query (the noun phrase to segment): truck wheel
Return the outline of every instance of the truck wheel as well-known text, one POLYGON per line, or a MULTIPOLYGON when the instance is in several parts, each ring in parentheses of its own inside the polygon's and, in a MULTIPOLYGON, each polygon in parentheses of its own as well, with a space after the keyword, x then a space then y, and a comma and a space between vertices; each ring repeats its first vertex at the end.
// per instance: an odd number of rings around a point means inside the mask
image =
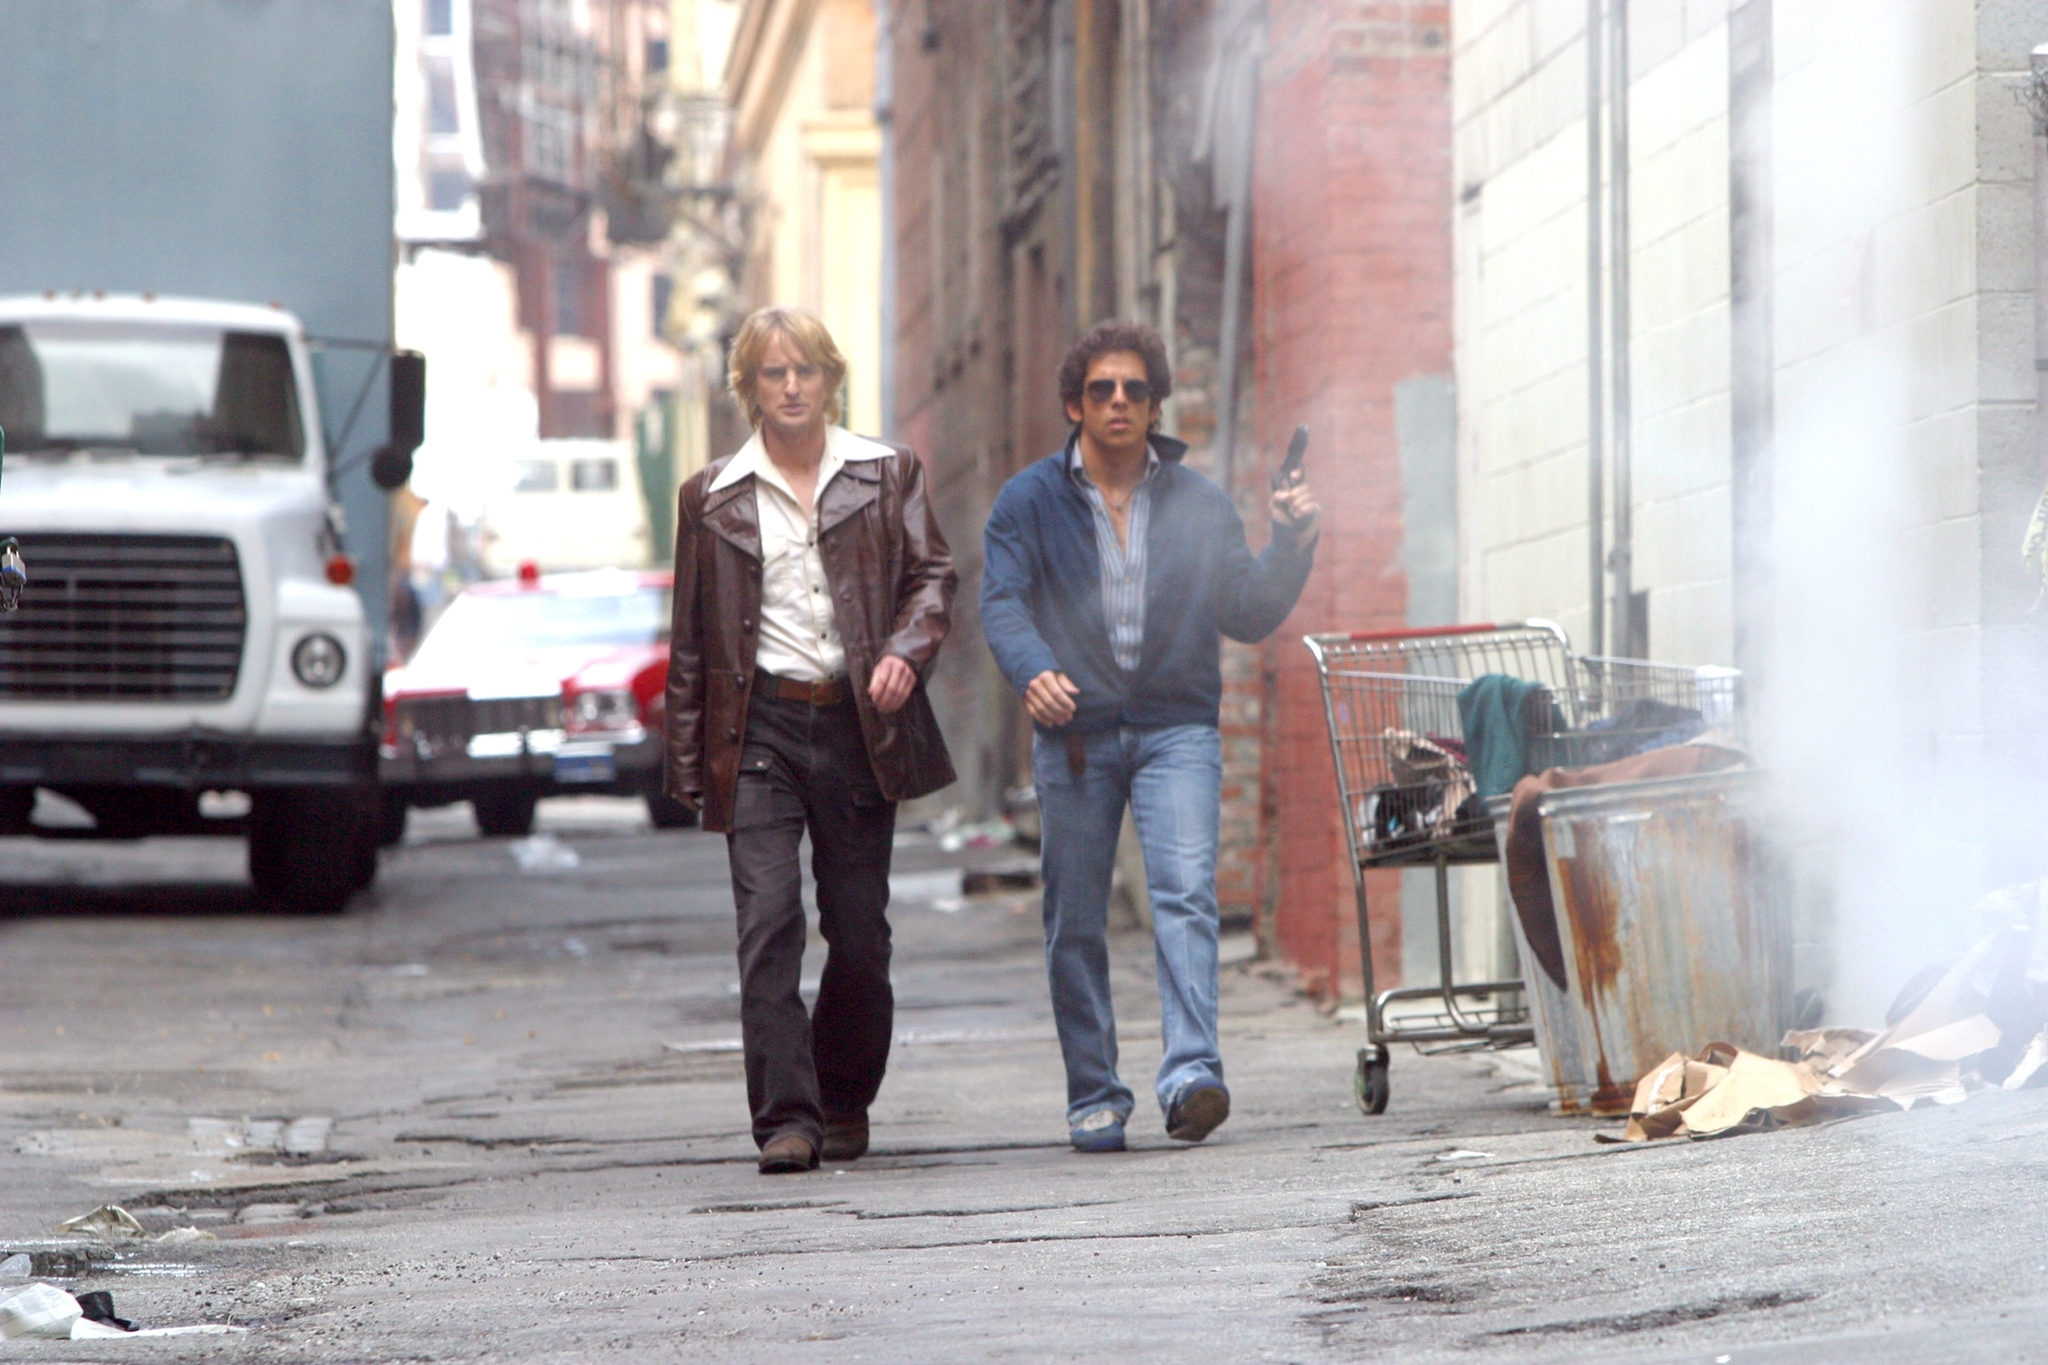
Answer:
POLYGON ((538 795, 530 791, 480 793, 472 797, 472 805, 480 832, 487 837, 524 837, 531 832, 538 795))
POLYGON ((248 827, 248 867, 257 894, 278 911, 302 914, 336 914, 375 876, 376 852, 372 790, 363 788, 274 790, 253 792, 248 827))
POLYGON ((648 792, 644 798, 651 821, 658 830, 679 829, 696 827, 698 821, 697 813, 687 805, 660 792, 648 792))
POLYGON ((408 821, 409 803, 402 790, 387 788, 381 791, 377 839, 378 847, 392 847, 402 842, 408 821))

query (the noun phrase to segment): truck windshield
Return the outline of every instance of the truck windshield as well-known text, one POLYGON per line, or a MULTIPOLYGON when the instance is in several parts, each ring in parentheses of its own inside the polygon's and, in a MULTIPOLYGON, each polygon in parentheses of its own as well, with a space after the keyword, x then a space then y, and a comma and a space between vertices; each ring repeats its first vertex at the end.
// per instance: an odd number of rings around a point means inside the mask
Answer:
POLYGON ((514 593, 465 593, 453 601, 422 644, 415 662, 448 661, 558 647, 646 645, 666 639, 670 622, 669 593, 661 588, 643 587, 624 592, 584 593, 545 590, 514 593))
POLYGON ((305 441, 291 357, 283 335, 205 327, 58 321, 0 325, 0 429, 5 429, 8 453, 54 452, 106 447, 149 455, 232 455, 298 461, 304 456, 305 441))

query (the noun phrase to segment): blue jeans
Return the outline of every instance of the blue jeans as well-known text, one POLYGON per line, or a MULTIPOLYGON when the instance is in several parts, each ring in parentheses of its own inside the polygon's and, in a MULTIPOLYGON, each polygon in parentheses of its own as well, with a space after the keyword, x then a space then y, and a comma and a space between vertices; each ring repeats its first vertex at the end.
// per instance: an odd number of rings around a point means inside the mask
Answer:
POLYGON ((1106 944, 1107 906, 1124 806, 1129 803, 1143 852, 1153 917, 1164 1053, 1154 1088, 1164 1111, 1192 1081, 1223 1081, 1218 1042, 1218 909, 1215 890, 1221 777, 1220 737, 1211 725, 1104 730, 1085 736, 1086 762, 1078 778, 1072 773, 1064 736, 1034 736, 1033 765, 1042 829, 1043 908, 1051 995, 1067 1077, 1069 1125, 1103 1108, 1128 1119, 1135 1098, 1117 1075, 1117 1048, 1106 944))

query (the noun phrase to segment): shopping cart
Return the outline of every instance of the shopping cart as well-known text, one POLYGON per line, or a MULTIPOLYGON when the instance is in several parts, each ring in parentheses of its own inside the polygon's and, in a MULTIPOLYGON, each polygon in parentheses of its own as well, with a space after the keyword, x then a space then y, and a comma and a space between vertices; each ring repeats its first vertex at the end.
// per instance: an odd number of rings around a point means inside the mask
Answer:
POLYGON ((1448 868, 1500 860, 1492 816, 1472 786, 1457 698, 1473 680, 1492 673, 1539 684, 1544 722, 1531 729, 1559 750, 1576 740, 1588 679, 1619 679, 1620 668, 1592 675, 1572 657, 1564 630, 1547 620, 1315 635, 1304 640, 1318 664, 1352 866, 1367 1013, 1368 1046, 1359 1051, 1354 1083, 1359 1107, 1369 1115, 1384 1112, 1388 1098, 1389 1044, 1404 1042, 1450 1048, 1500 1048, 1533 1043, 1534 1036, 1522 980, 1458 982, 1453 975, 1448 868), (1434 869, 1439 979, 1437 985, 1375 990, 1366 874, 1375 868, 1434 869), (1388 1007, 1423 1001, 1435 1008, 1390 1018, 1388 1007))
POLYGON ((1583 656, 1575 658, 1569 726, 1554 731, 1532 730, 1526 741, 1530 771, 1593 766, 1673 744, 1705 738, 1740 745, 1746 740, 1742 702, 1742 672, 1729 667, 1680 665, 1635 659, 1583 656))

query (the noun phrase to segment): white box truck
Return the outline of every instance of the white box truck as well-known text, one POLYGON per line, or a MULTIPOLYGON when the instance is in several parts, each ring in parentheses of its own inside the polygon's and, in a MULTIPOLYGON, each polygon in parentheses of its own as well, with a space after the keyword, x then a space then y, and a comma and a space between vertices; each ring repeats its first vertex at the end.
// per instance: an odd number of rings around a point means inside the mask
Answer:
POLYGON ((251 878, 269 905, 308 913, 336 911, 375 876, 387 496, 418 442, 420 366, 392 356, 392 21, 389 6, 309 0, 189 0, 140 7, 117 0, 68 0, 64 5, 0 5, 0 281, 0 428, 7 435, 0 532, 19 537, 30 579, 17 613, 0 618, 0 830, 41 832, 29 817, 39 788, 77 802, 103 838, 201 832, 247 835, 251 878))

